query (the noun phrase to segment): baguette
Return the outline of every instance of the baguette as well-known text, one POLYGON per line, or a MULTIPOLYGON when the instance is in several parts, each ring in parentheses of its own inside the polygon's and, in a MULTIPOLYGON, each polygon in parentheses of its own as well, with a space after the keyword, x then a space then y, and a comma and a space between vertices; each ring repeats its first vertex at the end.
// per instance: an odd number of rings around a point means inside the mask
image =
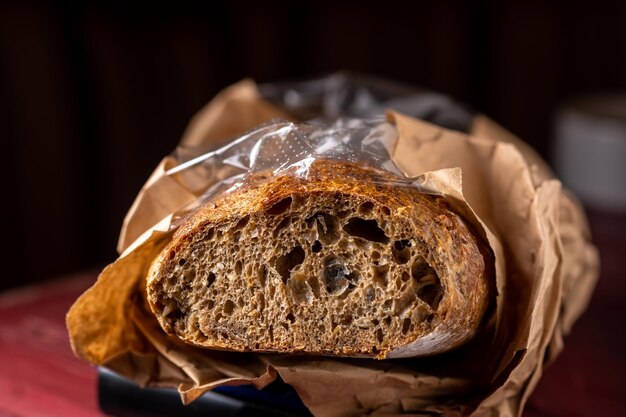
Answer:
POLYGON ((175 233, 170 243, 152 263, 147 279, 147 296, 150 307, 164 330, 190 344, 208 348, 240 351, 277 352, 384 358, 430 355, 453 349, 469 339, 477 331, 488 304, 493 259, 489 249, 460 216, 450 209, 444 198, 422 193, 393 174, 351 163, 317 160, 309 168, 305 177, 290 173, 276 175, 266 172, 251 174, 240 187, 199 207, 175 233))

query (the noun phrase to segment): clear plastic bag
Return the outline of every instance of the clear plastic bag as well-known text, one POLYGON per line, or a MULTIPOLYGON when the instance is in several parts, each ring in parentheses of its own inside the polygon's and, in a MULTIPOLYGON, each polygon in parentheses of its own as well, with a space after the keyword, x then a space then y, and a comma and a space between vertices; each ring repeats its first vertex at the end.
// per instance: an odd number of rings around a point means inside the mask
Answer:
POLYGON ((260 172, 270 172, 274 175, 287 174, 306 178, 311 164, 319 159, 349 162, 384 170, 397 175, 399 185, 410 183, 390 158, 390 150, 394 146, 397 134, 393 125, 382 120, 340 119, 330 126, 318 125, 311 123, 295 123, 277 120, 266 124, 246 134, 227 145, 216 150, 197 155, 202 149, 179 148, 174 155, 178 164, 164 173, 169 176, 176 176, 190 188, 202 193, 199 198, 199 202, 204 202, 214 196, 237 188, 239 183, 252 174, 260 172))
MULTIPOLYGON (((400 181, 405 181, 404 176, 391 159, 390 154, 394 147, 397 135, 392 124, 385 121, 385 112, 391 109, 455 130, 466 132, 471 128, 474 112, 468 107, 444 95, 420 88, 374 77, 343 72, 308 80, 259 85, 259 91, 264 99, 287 111, 289 115, 305 123, 294 123, 282 120, 268 122, 218 149, 212 149, 205 146, 189 148, 180 146, 172 155, 178 165, 167 171, 165 175, 175 175, 195 192, 203 190, 202 202, 234 185, 246 175, 268 169, 277 174, 287 170, 298 176, 306 176, 306 165, 317 159, 331 159, 356 163, 386 170, 397 175, 400 181)), ((421 187, 422 192, 438 192, 421 187)), ((419 179, 413 185, 419 186, 419 179)))
POLYGON ((302 121, 317 121, 328 125, 343 117, 366 119, 382 117, 389 110, 394 110, 407 115, 425 120, 443 127, 463 132, 469 132, 475 112, 465 105, 445 95, 411 85, 395 82, 377 77, 346 72, 340 72, 309 80, 263 84, 259 85, 259 90, 264 99, 286 110, 289 114, 302 121))

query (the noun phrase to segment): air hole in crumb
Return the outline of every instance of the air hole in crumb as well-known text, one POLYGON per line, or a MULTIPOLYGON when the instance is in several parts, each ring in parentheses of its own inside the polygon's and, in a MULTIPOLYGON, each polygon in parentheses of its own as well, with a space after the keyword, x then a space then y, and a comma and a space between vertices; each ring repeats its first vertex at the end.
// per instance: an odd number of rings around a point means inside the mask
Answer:
POLYGON ((207 305, 207 309, 209 309, 210 310, 214 308, 215 304, 213 300, 208 300, 207 305))
POLYGON ((380 259, 381 255, 380 252, 376 251, 372 251, 370 256, 373 260, 377 260, 380 259))
POLYGON ((307 284, 307 278, 305 274, 299 273, 293 273, 291 277, 288 282, 288 292, 291 293, 293 299, 296 303, 301 304, 310 304, 313 300, 313 295, 311 290, 307 284))
POLYGON ((244 301, 240 296, 237 300, 237 305, 239 308, 243 308, 245 304, 244 305, 244 301))
POLYGON ((406 292, 394 300, 393 311, 394 315, 401 315, 416 302, 416 295, 412 292, 406 292))
POLYGON ((319 239, 323 244, 329 245, 333 244, 338 241, 340 237, 339 228, 339 220, 334 216, 327 213, 320 212, 315 214, 314 217, 316 222, 319 239))
POLYGON ((243 267, 242 263, 239 259, 235 264, 235 267, 234 267, 236 275, 241 275, 243 267))
POLYGON ((383 265, 373 266, 373 280, 379 287, 386 288, 388 284, 388 274, 390 267, 388 263, 383 265))
POLYGON ((390 316, 386 316, 383 320, 384 325, 387 327, 389 327, 391 323, 391 318, 390 316))
POLYGON ((394 248, 399 251, 404 249, 404 248, 412 246, 410 240, 406 240, 402 239, 404 240, 398 240, 394 242, 394 248))
POLYGON ((257 276, 260 284, 263 288, 265 286, 267 275, 267 270, 265 266, 266 265, 260 265, 257 271, 257 276))
POLYGON ((433 313, 429 314, 426 318, 426 321, 430 323, 434 318, 434 314, 433 313))
POLYGON ((334 331, 335 329, 338 325, 339 324, 334 321, 332 321, 331 324, 331 331, 334 331))
POLYGON ((373 203, 368 201, 369 202, 365 202, 360 205, 358 211, 362 214, 369 214, 373 211, 374 205, 373 203))
POLYGON ((389 240, 385 233, 379 226, 377 220, 367 220, 357 217, 352 217, 342 228, 349 234, 353 236, 362 238, 370 241, 388 244, 389 240))
POLYGON ((367 287, 364 292, 365 296, 365 300, 368 304, 373 302, 375 299, 375 290, 371 285, 367 287))
POLYGON ((411 253, 410 248, 411 244, 409 240, 396 240, 392 248, 392 251, 394 259, 398 264, 404 264, 408 262, 411 257, 411 253))
POLYGON ((268 290, 268 297, 269 299, 273 299, 276 291, 275 286, 270 283, 268 290))
POLYGON ((230 315, 234 310, 235 304, 232 300, 228 300, 224 303, 223 308, 223 312, 228 315, 230 315))
POLYGON ((292 197, 287 197, 277 202, 271 207, 267 210, 267 213, 271 215, 276 215, 281 214, 287 211, 290 207, 292 203, 292 197))
POLYGON ((349 217, 347 216, 353 213, 349 210, 341 210, 343 211, 338 211, 336 214, 338 218, 343 219, 347 217, 349 217))
POLYGON ((374 326, 378 326, 380 322, 379 321, 378 319, 375 319, 371 320, 371 322, 374 326))
POLYGON ((372 346, 371 350, 372 354, 377 354, 379 353, 379 349, 375 346, 372 346))
POLYGON ((283 322, 282 321, 281 325, 285 330, 289 330, 289 325, 287 323, 283 322))
POLYGON ((208 240, 212 240, 214 236, 215 232, 215 230, 212 226, 207 232, 204 239, 208 240))
POLYGON ((321 251, 322 247, 322 245, 320 241, 316 240, 313 244, 311 249, 313 253, 317 253, 321 251))
POLYGON ((352 285, 354 289, 354 284, 358 281, 359 277, 355 272, 351 272, 345 264, 345 259, 334 256, 329 256, 324 260, 323 278, 327 292, 334 294, 341 294, 352 285))
POLYGON ((169 253, 169 259, 172 260, 173 260, 176 255, 176 251, 172 250, 169 253))
MULTIPOLYGON (((326 329, 324 325, 322 323, 318 328, 319 330, 322 334, 326 332, 326 329)), ((334 326, 333 329, 334 331, 334 326)))
POLYGON ((382 329, 378 328, 376 331, 376 338, 380 344, 381 343, 383 342, 383 333, 382 329))
POLYGON ((407 334, 409 330, 411 325, 411 321, 409 318, 405 318, 403 322, 402 329, 402 334, 405 335, 407 334))
POLYGON ((407 282, 410 278, 411 277, 408 272, 404 271, 403 271, 401 275, 401 278, 402 282, 407 282))
POLYGON ((186 261, 186 259, 185 258, 181 258, 178 262, 179 265, 181 266, 185 265, 186 261))
POLYGON ((418 287, 416 294, 419 298, 428 304, 433 310, 437 309, 443 295, 443 289, 439 278, 435 270, 422 259, 418 259, 411 265, 411 275, 416 280, 418 287))
POLYGON ((290 314, 287 314, 286 318, 290 323, 294 323, 295 322, 295 318, 293 314, 292 313, 288 313, 290 314))
POLYGON ((351 315, 347 314, 341 318, 340 322, 342 325, 346 325, 346 326, 351 324, 353 320, 353 318, 351 315))
POLYGON ((249 221, 250 217, 249 215, 246 215, 238 221, 234 227, 234 230, 238 230, 246 226, 249 221))
POLYGON ((212 272, 209 272, 207 279, 207 288, 211 286, 214 282, 216 278, 216 274, 211 271, 212 272))
POLYGON ((165 316, 165 318, 171 322, 175 322, 179 320, 183 317, 183 312, 179 309, 177 307, 173 307, 165 316))
POLYGON ((346 299, 356 287, 355 283, 359 281, 359 277, 358 273, 354 272, 352 272, 345 278, 348 280, 348 284, 344 291, 339 296, 340 299, 346 299))
POLYGON ((437 309, 442 297, 442 288, 438 279, 437 282, 432 284, 426 285, 420 288, 417 293, 417 296, 429 305, 433 310, 437 310, 437 309))
POLYGON ((391 213, 391 211, 389 207, 385 206, 382 207, 382 212, 386 215, 390 215, 391 213))
POLYGON ((390 310, 393 304, 393 300, 389 300, 388 298, 383 304, 383 310, 390 310))
POLYGON ((317 277, 315 276, 309 276, 307 280, 307 282, 311 288, 313 295, 317 298, 321 297, 320 296, 320 292, 319 281, 317 277))
POLYGON ((287 216, 280 221, 276 227, 273 232, 273 236, 276 237, 280 234, 280 232, 286 228, 291 222, 291 217, 287 216))
POLYGON ((411 266, 411 274, 414 279, 418 281, 429 272, 430 267, 422 257, 420 257, 414 261, 411 266))
POLYGON ((301 246, 295 246, 291 251, 284 255, 279 256, 275 261, 275 268, 280 275, 282 279, 283 283, 286 283, 290 276, 292 270, 303 262, 305 258, 305 252, 301 246))

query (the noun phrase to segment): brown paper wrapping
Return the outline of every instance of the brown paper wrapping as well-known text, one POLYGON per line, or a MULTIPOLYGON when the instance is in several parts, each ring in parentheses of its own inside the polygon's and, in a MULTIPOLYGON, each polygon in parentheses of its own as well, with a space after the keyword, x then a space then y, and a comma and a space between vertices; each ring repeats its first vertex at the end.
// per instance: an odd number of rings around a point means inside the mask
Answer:
MULTIPOLYGON (((75 354, 95 364, 106 366, 146 386, 176 386, 186 404, 217 385, 250 384, 263 388, 279 374, 285 382, 292 385, 315 416, 389 416, 405 414, 495 416, 519 416, 543 369, 563 349, 563 338, 586 307, 597 278, 599 258, 590 238, 584 215, 574 198, 564 191, 545 164, 531 148, 482 115, 475 118, 471 136, 455 132, 391 111, 387 119, 395 125, 399 136, 391 156, 400 170, 452 198, 486 236, 495 254, 497 298, 481 332, 470 343, 456 351, 430 358, 397 360, 341 359, 212 351, 189 346, 165 334, 143 303, 143 283, 149 263, 170 238, 173 219, 195 204, 200 191, 190 180, 163 174, 177 162, 169 156, 163 160, 141 190, 124 221, 118 247, 121 257, 102 271, 95 285, 78 299, 67 315, 67 325, 75 354)), ((180 145, 218 147, 226 140, 272 118, 288 118, 282 111, 263 101, 252 81, 244 81, 225 90, 194 117, 180 145)))

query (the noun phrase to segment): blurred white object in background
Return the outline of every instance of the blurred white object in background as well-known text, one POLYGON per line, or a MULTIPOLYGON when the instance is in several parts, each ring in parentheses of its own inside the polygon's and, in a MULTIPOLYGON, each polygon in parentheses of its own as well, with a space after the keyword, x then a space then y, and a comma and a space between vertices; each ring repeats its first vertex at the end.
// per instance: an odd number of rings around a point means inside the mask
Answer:
POLYGON ((557 113, 555 124, 555 137, 552 162, 556 172, 566 186, 572 190, 590 207, 618 212, 626 212, 626 95, 605 95, 601 96, 590 96, 569 102, 557 113))

